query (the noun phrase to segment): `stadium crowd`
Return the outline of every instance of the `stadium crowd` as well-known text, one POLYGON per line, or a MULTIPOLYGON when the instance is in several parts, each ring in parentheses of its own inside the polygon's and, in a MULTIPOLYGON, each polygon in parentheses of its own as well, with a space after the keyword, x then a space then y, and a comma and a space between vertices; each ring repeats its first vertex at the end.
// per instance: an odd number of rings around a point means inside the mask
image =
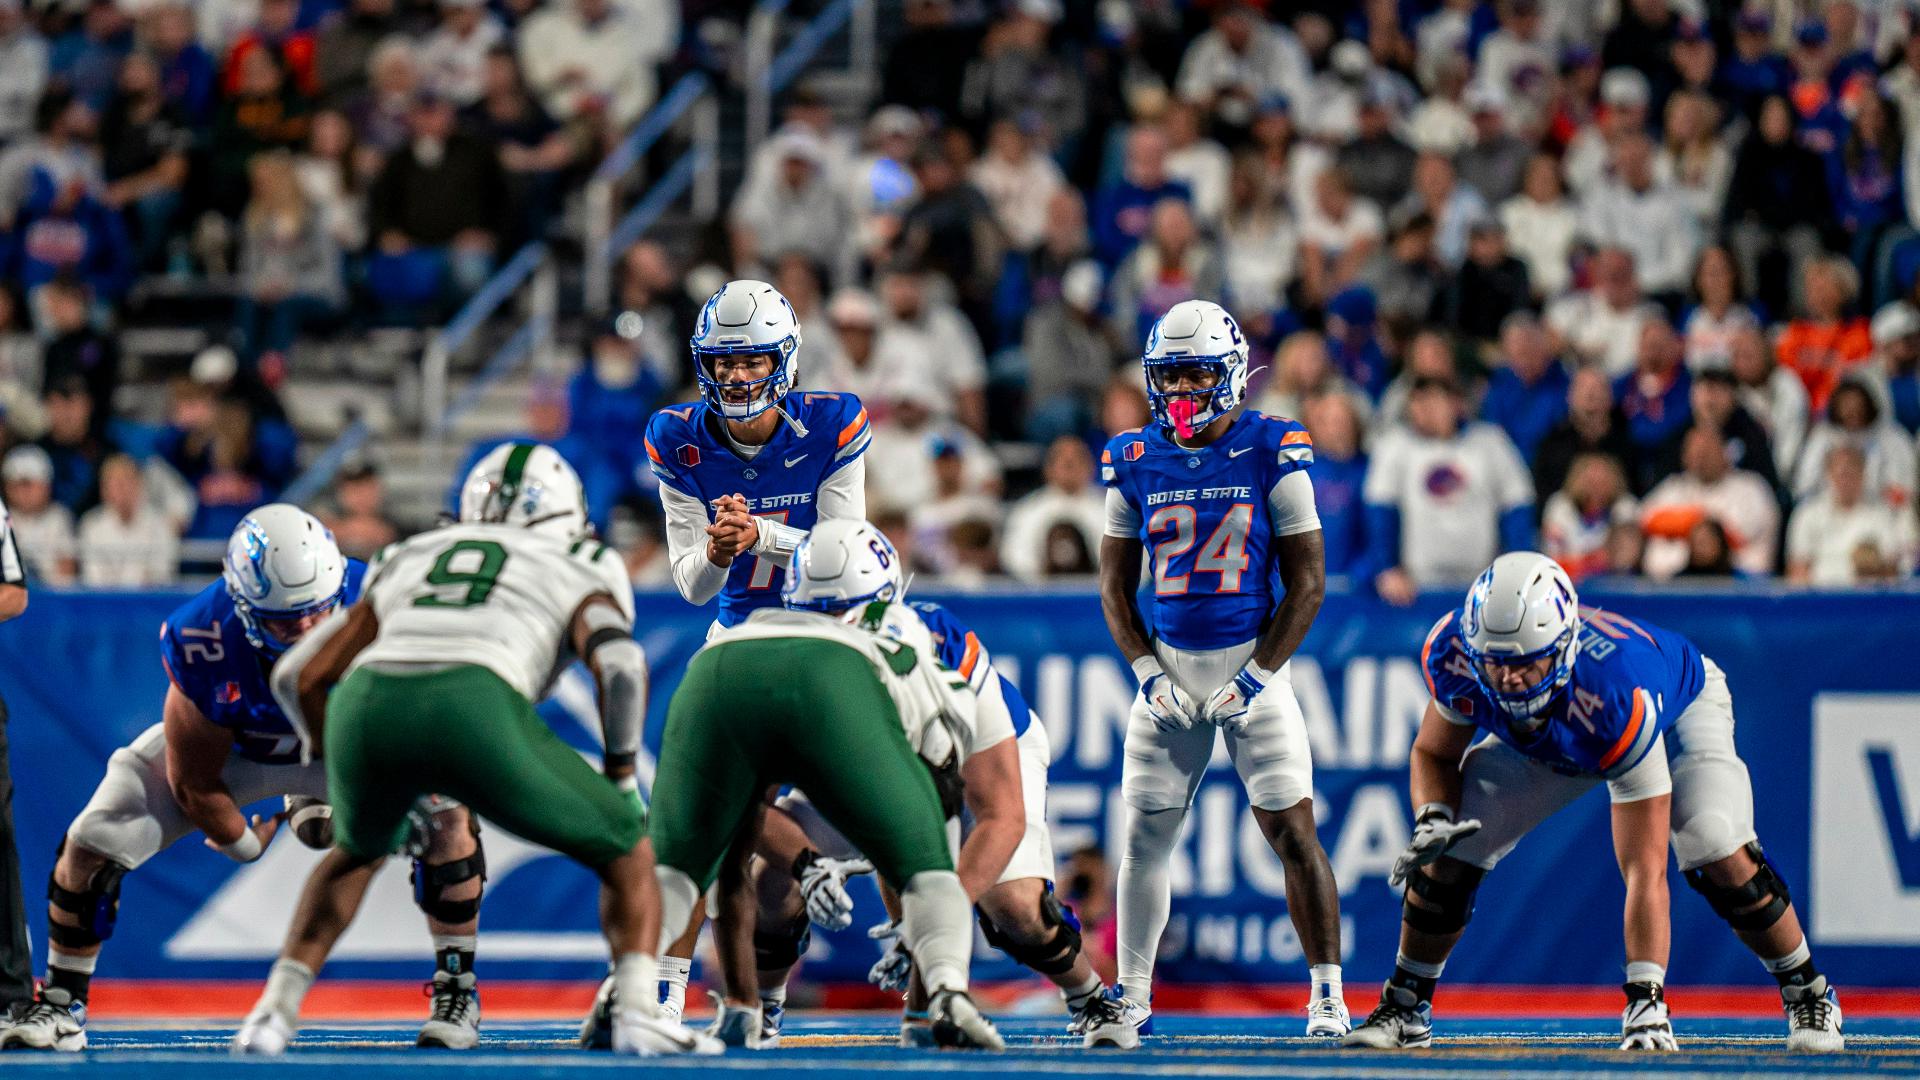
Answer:
MULTIPOLYGON (((874 424, 869 512, 923 571, 966 583, 1008 574, 1027 581, 1091 571, 1104 521, 1095 464, 1108 435, 1149 422, 1136 359, 1148 327, 1178 300, 1216 297, 1238 316, 1259 366, 1253 406, 1303 419, 1316 439, 1315 482, 1330 571, 1395 601, 1470 578, 1500 550, 1538 545, 1580 578, 1597 575, 1777 577, 1832 587, 1912 576, 1920 543, 1914 505, 1920 398, 1920 130, 1920 11, 1882 0, 1497 0, 1260 3, 1255 0, 907 0, 884 50, 878 98, 856 122, 813 86, 791 92, 704 249, 640 240, 618 264, 613 313, 593 313, 577 374, 531 393, 524 431, 563 448, 640 583, 666 577, 640 435, 650 410, 691 394, 685 339, 699 301, 728 276, 763 276, 792 300, 804 327, 802 386, 860 394, 874 424)), ((291 477, 296 446, 272 393, 293 340, 313 330, 440 318, 518 239, 564 228, 569 188, 654 99, 661 65, 697 63, 707 29, 741 13, 696 0, 352 0, 332 11, 323 0, 103 0, 28 10, 0 0, 0 247, 14 292, 0 303, 0 399, 12 444, 0 470, 23 550, 54 581, 152 583, 173 535, 216 537, 291 477), (112 310, 138 274, 232 275, 233 350, 209 350, 173 388, 165 426, 133 437, 106 410, 117 378, 112 310)), ((355 549, 394 535, 376 471, 359 466, 338 484, 331 519, 355 549)))

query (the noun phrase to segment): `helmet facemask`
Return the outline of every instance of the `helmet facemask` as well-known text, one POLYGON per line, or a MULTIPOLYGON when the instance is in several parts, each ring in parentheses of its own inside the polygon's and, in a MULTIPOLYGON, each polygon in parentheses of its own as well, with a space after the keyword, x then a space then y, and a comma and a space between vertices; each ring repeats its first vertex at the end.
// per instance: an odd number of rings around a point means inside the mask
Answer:
POLYGON ((1166 356, 1143 359, 1151 413, 1162 427, 1183 439, 1189 439, 1217 419, 1230 413, 1237 404, 1243 386, 1235 386, 1233 356, 1166 356), (1189 389, 1168 389, 1184 382, 1189 386, 1206 380, 1192 378, 1196 370, 1212 374, 1211 385, 1189 389))

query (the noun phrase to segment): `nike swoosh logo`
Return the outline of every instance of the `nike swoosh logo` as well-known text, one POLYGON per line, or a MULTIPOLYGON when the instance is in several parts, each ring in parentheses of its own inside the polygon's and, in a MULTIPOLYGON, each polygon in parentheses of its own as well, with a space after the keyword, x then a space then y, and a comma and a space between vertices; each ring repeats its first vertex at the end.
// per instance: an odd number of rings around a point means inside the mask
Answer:
POLYGON ((804 453, 792 458, 784 459, 784 466, 790 468, 797 464, 810 455, 804 453))
POLYGON ((1249 447, 1227 452, 1230 459, 1235 458, 1245 453, 1249 452, 1253 448, 1249 447))

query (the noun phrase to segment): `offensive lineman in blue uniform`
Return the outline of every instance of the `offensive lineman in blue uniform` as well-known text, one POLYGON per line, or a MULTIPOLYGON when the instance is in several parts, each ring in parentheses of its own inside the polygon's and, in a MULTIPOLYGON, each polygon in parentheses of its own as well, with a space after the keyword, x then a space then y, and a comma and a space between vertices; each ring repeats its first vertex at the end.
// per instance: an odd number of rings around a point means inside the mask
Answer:
POLYGON ((1127 1014, 1141 1027, 1149 1021, 1152 968, 1170 909, 1170 855, 1221 730, 1263 834, 1284 865, 1289 911, 1311 969, 1308 1036, 1343 1037, 1350 1027, 1341 993, 1338 897, 1332 871, 1315 831, 1310 755, 1304 718, 1292 692, 1287 664, 1313 622, 1324 593, 1324 550, 1310 482, 1311 439, 1298 422, 1257 413, 1238 414, 1248 378, 1248 345, 1233 318, 1216 304, 1195 300, 1177 304, 1153 327, 1142 359, 1155 426, 1113 437, 1102 456, 1108 515, 1100 562, 1101 601, 1109 629, 1141 684, 1126 729, 1123 773, 1126 831, 1117 891, 1120 980, 1127 1014), (1151 615, 1144 617, 1136 600, 1143 549, 1152 562, 1151 615))
POLYGON ((1683 875, 1777 978, 1789 1027, 1789 1049, 1837 1052, 1844 1047, 1838 998, 1813 963, 1786 884, 1763 855, 1754 831, 1751 781, 1734 747, 1732 701, 1721 669, 1680 635, 1600 609, 1582 608, 1566 572, 1543 554, 1516 551, 1496 559, 1469 591, 1464 606, 1435 623, 1421 654, 1432 698, 1412 750, 1410 787, 1417 825, 1409 847, 1396 861, 1391 880, 1407 883, 1399 955, 1378 1007, 1348 1038, 1348 1044, 1382 1048, 1430 1045, 1432 996, 1449 954, 1470 917, 1480 881, 1532 828, 1603 780, 1610 791, 1615 852, 1626 883, 1624 933, 1627 958, 1622 1050, 1676 1049, 1663 989, 1671 933, 1666 854, 1670 843, 1683 875))
MULTIPOLYGON (((105 779, 66 833, 49 885, 49 959, 45 986, 22 1020, 8 1030, 0 1046, 75 1051, 86 1047, 86 998, 99 952, 115 926, 123 876, 196 828, 206 834, 206 844, 242 864, 258 859, 289 813, 245 818, 241 808, 265 798, 284 796, 301 840, 314 848, 331 846, 324 763, 300 764, 300 741, 266 685, 271 662, 334 609, 357 600, 366 564, 342 557, 328 529, 290 504, 274 504, 252 511, 230 539, 222 577, 177 609, 161 627, 161 658, 170 680, 161 721, 112 756, 105 779)), ((477 1042, 478 1002, 471 968, 485 862, 470 815, 458 804, 445 804, 433 813, 425 859, 415 865, 416 895, 429 918, 437 956, 432 1015, 420 1034, 420 1045, 465 1048, 477 1042)))

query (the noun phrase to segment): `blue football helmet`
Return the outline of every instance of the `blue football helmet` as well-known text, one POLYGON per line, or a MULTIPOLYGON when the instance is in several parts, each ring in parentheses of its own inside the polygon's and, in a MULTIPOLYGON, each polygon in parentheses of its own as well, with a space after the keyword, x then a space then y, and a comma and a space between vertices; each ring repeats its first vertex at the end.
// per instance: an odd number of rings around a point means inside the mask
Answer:
POLYGON ((1537 552, 1514 552, 1500 556, 1483 572, 1470 589, 1461 613, 1461 637, 1475 679, 1486 696, 1511 717, 1536 724, 1555 697, 1572 679, 1582 621, 1577 593, 1566 571, 1554 560, 1537 552), (1540 681, 1517 691, 1502 691, 1488 665, 1525 665, 1550 655, 1554 661, 1540 681))
POLYGON ((300 621, 334 609, 345 599, 346 563, 331 532, 320 521, 293 505, 281 503, 259 507, 242 520, 229 540, 221 577, 251 646, 271 657, 277 657, 298 641, 300 621))
POLYGON ((1217 303, 1192 299, 1174 305, 1151 329, 1142 358, 1152 417, 1169 433, 1188 434, 1231 412, 1245 396, 1249 374, 1249 344, 1233 317, 1217 303), (1177 391, 1163 389, 1172 370, 1197 366, 1211 369, 1217 376, 1212 388, 1177 391), (1188 412, 1184 418, 1188 431, 1180 432, 1181 412, 1188 412), (1175 408, 1177 402, 1191 402, 1190 406, 1175 408))
POLYGON ((696 376, 703 401, 727 420, 748 421, 778 406, 797 381, 797 352, 802 340, 797 316, 788 300, 769 283, 744 278, 726 283, 702 308, 689 344, 696 363, 696 376), (771 374, 749 383, 723 383, 715 377, 714 360, 727 355, 766 355, 774 361, 771 374), (743 394, 744 400, 728 401, 743 394))

